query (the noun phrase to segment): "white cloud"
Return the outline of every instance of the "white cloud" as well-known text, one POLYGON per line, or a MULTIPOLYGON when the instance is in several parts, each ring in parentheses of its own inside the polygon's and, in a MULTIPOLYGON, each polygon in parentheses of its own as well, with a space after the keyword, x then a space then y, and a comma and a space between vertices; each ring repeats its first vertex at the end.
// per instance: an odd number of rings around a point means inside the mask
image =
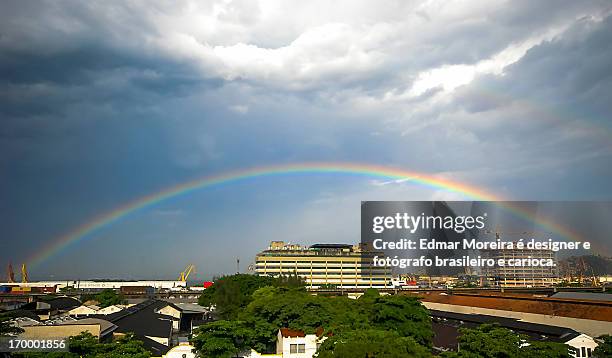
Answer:
POLYGON ((246 105, 233 105, 228 108, 232 111, 240 114, 244 114, 248 113, 249 109, 250 108, 246 105))

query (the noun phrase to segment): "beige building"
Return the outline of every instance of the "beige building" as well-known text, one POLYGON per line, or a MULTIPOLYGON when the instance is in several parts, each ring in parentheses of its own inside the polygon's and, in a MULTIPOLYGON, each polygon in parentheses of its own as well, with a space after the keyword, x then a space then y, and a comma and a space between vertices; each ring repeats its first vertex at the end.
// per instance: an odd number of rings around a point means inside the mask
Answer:
POLYGON ((65 338, 78 335, 84 332, 88 332, 100 340, 106 340, 111 338, 113 333, 118 328, 114 324, 105 320, 93 318, 89 318, 78 320, 69 317, 50 324, 46 324, 26 318, 16 318, 13 323, 24 331, 19 334, 19 338, 33 338, 42 339, 65 338))
POLYGON ((337 244, 316 244, 308 247, 292 244, 287 244, 281 241, 273 241, 267 249, 256 256, 255 270, 258 275, 267 275, 277 277, 281 275, 297 275, 304 279, 307 286, 312 289, 329 287, 344 288, 386 288, 393 287, 390 267, 373 267, 373 258, 377 253, 372 251, 362 250, 359 245, 337 244))
POLYGON ((483 268, 483 275, 496 286, 505 287, 545 287, 554 285, 559 282, 556 266, 534 266, 527 264, 532 261, 539 261, 544 262, 549 260, 556 264, 556 259, 554 251, 550 250, 532 249, 522 249, 512 248, 514 249, 481 250, 485 257, 493 259, 497 262, 501 259, 506 263, 514 263, 502 266, 486 267, 483 268), (523 262, 523 265, 514 265, 518 262, 523 262))

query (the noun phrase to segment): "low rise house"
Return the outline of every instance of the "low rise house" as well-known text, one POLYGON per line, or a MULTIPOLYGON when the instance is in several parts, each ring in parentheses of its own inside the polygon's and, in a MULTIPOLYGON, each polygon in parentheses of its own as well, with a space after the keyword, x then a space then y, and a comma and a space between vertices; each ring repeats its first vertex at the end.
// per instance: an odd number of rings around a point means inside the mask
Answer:
POLYGON ((105 320, 93 318, 88 318, 79 320, 69 317, 64 317, 60 319, 49 320, 44 322, 37 321, 26 317, 21 317, 14 320, 15 325, 23 329, 23 332, 18 335, 21 338, 35 338, 39 339, 66 338, 79 335, 83 332, 88 332, 101 341, 108 341, 112 339, 113 333, 117 328, 117 326, 105 320))
POLYGON ((65 296, 59 297, 46 301, 39 301, 31 302, 21 307, 20 309, 32 311, 42 320, 52 319, 52 318, 68 312, 73 309, 82 305, 78 299, 72 297, 65 296))
POLYGON ((169 303, 168 301, 167 306, 159 309, 158 313, 171 316, 177 319, 173 323, 173 329, 177 331, 192 333, 194 326, 194 322, 196 322, 195 326, 197 327, 198 323, 209 317, 210 310, 197 304, 189 303, 169 303))
POLYGON ((318 348, 318 336, 315 334, 306 334, 302 331, 296 330, 292 330, 288 328, 282 328, 278 331, 276 353, 280 354, 284 357, 293 357, 297 358, 308 357, 312 357, 318 348))
POLYGON ((565 337, 566 341, 564 343, 569 346, 569 350, 570 356, 577 358, 584 358, 593 356, 593 352, 598 345, 593 338, 585 334, 575 333, 565 337))
POLYGON ((312 358, 321 344, 327 337, 323 335, 324 331, 320 327, 315 334, 307 334, 300 330, 294 330, 287 328, 281 328, 278 332, 277 337, 276 354, 264 354, 251 350, 249 353, 240 355, 246 358, 312 358))
POLYGON ((170 348, 174 331, 173 327, 178 325, 174 322, 180 320, 170 315, 160 312, 160 310, 168 305, 168 303, 160 300, 147 300, 147 301, 128 307, 118 312, 107 315, 97 315, 96 317, 110 321, 117 326, 115 335, 124 334, 132 332, 136 338, 144 342, 144 346, 155 356, 160 356, 166 353, 170 348))

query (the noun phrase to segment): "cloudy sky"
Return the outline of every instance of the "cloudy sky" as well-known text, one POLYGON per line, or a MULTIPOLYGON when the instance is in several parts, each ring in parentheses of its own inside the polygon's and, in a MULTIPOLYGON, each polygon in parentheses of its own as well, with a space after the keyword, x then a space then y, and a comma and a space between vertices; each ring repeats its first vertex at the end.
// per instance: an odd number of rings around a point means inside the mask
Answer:
MULTIPOLYGON (((0 264, 17 264, 34 256, 42 247, 94 217, 134 199, 192 179, 243 168, 311 161, 369 163, 416 171, 480 187, 505 198, 532 200, 610 200, 612 175, 612 5, 606 1, 410 1, 261 1, 84 2, 4 1, 0 7, 0 264)), ((305 174, 253 179, 197 191, 140 211, 98 231, 30 270, 34 278, 140 277, 172 278, 189 262, 197 265, 199 278, 235 270, 236 256, 244 267, 273 239, 302 243, 359 241, 359 204, 361 200, 463 199, 459 195, 415 185, 344 175, 305 174)))

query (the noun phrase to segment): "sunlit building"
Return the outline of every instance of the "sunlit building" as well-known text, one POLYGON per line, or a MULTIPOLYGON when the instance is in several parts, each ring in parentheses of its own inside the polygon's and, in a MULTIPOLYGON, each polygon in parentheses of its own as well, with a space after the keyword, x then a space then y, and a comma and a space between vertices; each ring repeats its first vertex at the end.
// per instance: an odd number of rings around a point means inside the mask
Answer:
POLYGON ((391 272, 389 267, 373 267, 373 257, 377 254, 373 251, 363 250, 359 245, 337 244, 317 244, 307 247, 291 244, 280 241, 273 241, 267 249, 256 256, 255 270, 258 275, 267 275, 277 277, 281 275, 286 276, 298 274, 309 288, 385 288, 392 287, 391 272))
POLYGON ((556 259, 554 251, 541 249, 514 249, 480 250, 485 257, 494 259, 496 263, 501 259, 506 263, 513 263, 512 265, 508 264, 502 266, 498 265, 483 268, 483 274, 493 285, 503 287, 542 287, 551 286, 559 281, 556 267, 556 259), (532 266, 527 263, 534 261, 545 262, 554 262, 555 266, 532 266), (516 265, 517 262, 522 262, 526 265, 516 265))

